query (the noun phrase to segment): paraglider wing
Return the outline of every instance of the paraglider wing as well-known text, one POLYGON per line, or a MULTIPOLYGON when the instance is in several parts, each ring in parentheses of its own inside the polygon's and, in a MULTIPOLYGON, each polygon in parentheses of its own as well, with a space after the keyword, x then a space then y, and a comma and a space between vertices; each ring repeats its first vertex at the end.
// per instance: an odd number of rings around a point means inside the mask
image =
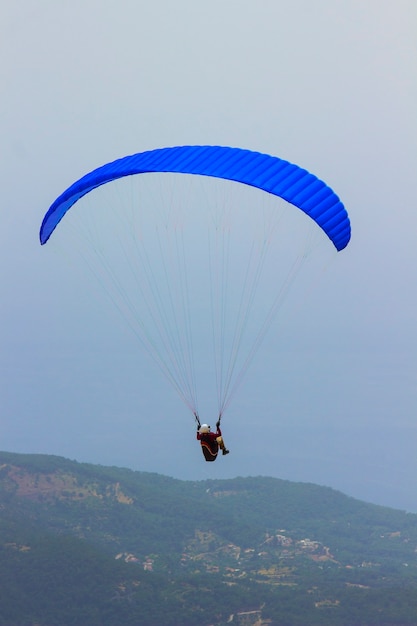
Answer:
POLYGON ((346 210, 336 194, 321 180, 298 166, 276 157, 238 148, 211 146, 181 146, 157 149, 125 157, 105 165, 87 174, 72 185, 56 199, 44 217, 40 232, 40 244, 45 244, 60 221, 74 203, 92 190, 106 183, 123 177, 142 173, 159 172, 181 173, 208 176, 225 179, 253 186, 282 198, 302 210, 321 227, 339 252, 346 247, 350 239, 350 223, 346 210))

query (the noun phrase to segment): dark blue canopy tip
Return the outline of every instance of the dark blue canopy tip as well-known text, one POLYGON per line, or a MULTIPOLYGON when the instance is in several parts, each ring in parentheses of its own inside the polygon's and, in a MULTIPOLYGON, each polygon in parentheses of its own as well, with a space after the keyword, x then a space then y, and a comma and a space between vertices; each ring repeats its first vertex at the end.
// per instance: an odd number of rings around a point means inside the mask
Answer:
POLYGON ((319 225, 339 251, 346 247, 350 239, 351 232, 348 214, 337 195, 322 181, 302 168, 277 157, 238 148, 215 146, 179 146, 157 149, 124 157, 102 166, 79 179, 58 197, 50 207, 43 220, 40 231, 40 243, 45 244, 56 227, 65 214, 80 198, 99 186, 116 179, 135 174, 154 172, 171 172, 209 176, 230 180, 255 187, 282 198, 303 211, 319 225))

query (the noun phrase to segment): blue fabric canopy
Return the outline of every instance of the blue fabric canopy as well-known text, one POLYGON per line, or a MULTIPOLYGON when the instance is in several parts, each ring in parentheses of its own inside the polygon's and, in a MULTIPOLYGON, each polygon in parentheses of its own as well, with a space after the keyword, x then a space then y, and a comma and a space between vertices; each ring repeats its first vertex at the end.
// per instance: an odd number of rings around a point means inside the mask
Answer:
POLYGON ((321 227, 339 251, 347 247, 351 234, 349 217, 340 199, 324 182, 300 167, 277 157, 238 148, 211 146, 180 146, 157 149, 125 157, 102 166, 87 174, 73 184, 56 199, 44 217, 40 231, 40 244, 45 244, 56 227, 65 214, 80 198, 101 185, 125 176, 153 172, 172 172, 208 176, 231 180, 255 187, 282 198, 302 210, 321 227))

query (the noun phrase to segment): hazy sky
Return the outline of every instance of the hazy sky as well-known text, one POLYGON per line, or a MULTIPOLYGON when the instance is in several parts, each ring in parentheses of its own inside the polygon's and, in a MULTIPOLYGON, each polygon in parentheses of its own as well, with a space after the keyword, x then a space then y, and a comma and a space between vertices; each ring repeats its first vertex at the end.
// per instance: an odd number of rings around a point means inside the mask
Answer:
POLYGON ((1 391, 0 450, 55 454, 82 461, 123 466, 187 479, 263 475, 327 485, 364 500, 417 512, 417 213, 416 209, 417 121, 417 6, 414 0, 209 0, 134 0, 4 1, 0 10, 0 66, 2 91, 0 101, 1 189, 1 391), (112 159, 158 147, 187 144, 233 145, 273 154, 303 166, 328 182, 344 201, 352 222, 352 242, 337 256, 304 307, 290 316, 281 342, 271 333, 223 421, 224 432, 231 455, 206 465, 196 444, 192 417, 113 311, 99 303, 51 248, 39 246, 38 233, 42 217, 56 196, 81 175, 112 159))

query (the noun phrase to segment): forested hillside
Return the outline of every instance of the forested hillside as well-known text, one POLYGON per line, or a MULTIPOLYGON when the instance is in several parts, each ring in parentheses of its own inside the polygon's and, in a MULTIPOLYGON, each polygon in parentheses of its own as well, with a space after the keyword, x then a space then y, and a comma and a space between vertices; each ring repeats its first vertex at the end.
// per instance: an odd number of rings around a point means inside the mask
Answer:
POLYGON ((82 464, 53 456, 0 453, 0 624, 9 626, 126 625, 163 626, 246 625, 371 625, 417 624, 417 515, 364 503, 327 488, 263 477, 191 482, 119 468, 82 464))

